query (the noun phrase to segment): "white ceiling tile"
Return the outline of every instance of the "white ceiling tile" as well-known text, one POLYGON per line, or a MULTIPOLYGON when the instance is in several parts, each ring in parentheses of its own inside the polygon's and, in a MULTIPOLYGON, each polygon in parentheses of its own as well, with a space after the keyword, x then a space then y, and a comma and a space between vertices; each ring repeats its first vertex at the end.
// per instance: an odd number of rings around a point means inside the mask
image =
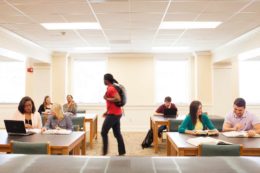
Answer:
POLYGON ((214 0, 216 1, 209 1, 208 5, 205 11, 205 12, 214 13, 224 13, 231 12, 233 13, 237 12, 245 6, 251 0, 245 0, 229 1, 223 1, 225 0, 218 1, 214 0))
POLYGON ((144 1, 133 1, 132 3, 131 1, 130 7, 130 11, 134 13, 161 13, 163 14, 165 12, 168 2, 160 1, 154 1, 150 2, 144 1))
POLYGON ((91 3, 92 6, 96 14, 97 13, 102 13, 100 14, 107 13, 128 13, 129 9, 129 5, 128 1, 122 1, 124 2, 116 1, 107 1, 109 2, 99 3, 91 3))
POLYGON ((208 2, 202 1, 172 1, 172 2, 168 10, 168 13, 188 13, 197 14, 202 12, 207 5, 208 2))
POLYGON ((196 17, 198 14, 192 13, 167 13, 164 19, 164 21, 193 21, 196 17))

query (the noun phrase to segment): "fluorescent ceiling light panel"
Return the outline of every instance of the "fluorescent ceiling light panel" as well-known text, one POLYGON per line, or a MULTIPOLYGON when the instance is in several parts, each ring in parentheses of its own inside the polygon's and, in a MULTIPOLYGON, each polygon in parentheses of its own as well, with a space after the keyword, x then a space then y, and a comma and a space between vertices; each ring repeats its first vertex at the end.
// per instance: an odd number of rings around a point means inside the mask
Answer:
POLYGON ((87 29, 92 30, 90 29, 95 30, 100 30, 102 29, 99 23, 93 22, 82 22, 80 23, 41 23, 42 26, 48 30, 82 30, 87 29))
POLYGON ((191 49, 188 47, 154 47, 151 49, 155 52, 191 52, 191 49))
POLYGON ((187 21, 189 22, 185 21, 177 21, 175 22, 162 22, 159 27, 159 29, 209 29, 218 27, 222 22, 216 21, 212 22, 214 21, 208 22, 197 22, 187 21))
POLYGON ((0 56, 1 56, 13 59, 20 61, 24 61, 26 60, 26 56, 22 54, 3 48, 0 48, 0 56))
POLYGON ((254 57, 260 56, 260 48, 258 48, 248 51, 242 53, 238 55, 239 60, 246 60, 252 58, 256 58, 254 57))
POLYGON ((71 52, 76 53, 92 52, 102 52, 109 51, 110 49, 110 47, 75 47, 74 49, 73 47, 71 52))

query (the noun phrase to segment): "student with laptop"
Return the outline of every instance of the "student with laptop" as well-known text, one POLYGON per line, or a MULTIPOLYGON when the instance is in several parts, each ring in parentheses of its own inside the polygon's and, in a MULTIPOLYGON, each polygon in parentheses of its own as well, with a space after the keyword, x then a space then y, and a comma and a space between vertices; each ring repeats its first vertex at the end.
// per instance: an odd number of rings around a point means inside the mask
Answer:
POLYGON ((189 108, 189 113, 181 124, 178 130, 180 134, 181 133, 184 133, 194 135, 200 135, 201 131, 206 130, 210 130, 211 135, 216 135, 219 133, 217 129, 216 129, 211 121, 208 117, 207 114, 202 112, 202 105, 200 101, 192 101, 189 108))
MULTIPOLYGON (((176 118, 177 116, 177 110, 178 112, 177 108, 174 103, 171 102, 171 97, 167 96, 164 100, 164 104, 160 105, 155 112, 154 115, 159 116, 163 116, 167 118, 176 118)), ((167 128, 164 124, 163 126, 160 126, 158 130, 158 136, 161 137, 162 133, 162 131, 166 129, 167 128)))
POLYGON ((248 137, 252 137, 256 135, 256 134, 260 134, 260 118, 246 110, 246 101, 242 98, 236 98, 233 105, 233 111, 227 114, 223 126, 223 131, 247 131, 248 137))
POLYGON ((19 103, 18 108, 18 109, 15 113, 12 119, 15 120, 20 120, 24 121, 25 125, 25 128, 29 129, 34 128, 42 129, 42 122, 40 114, 37 112, 33 101, 30 97, 26 96, 24 97, 23 97, 19 103))

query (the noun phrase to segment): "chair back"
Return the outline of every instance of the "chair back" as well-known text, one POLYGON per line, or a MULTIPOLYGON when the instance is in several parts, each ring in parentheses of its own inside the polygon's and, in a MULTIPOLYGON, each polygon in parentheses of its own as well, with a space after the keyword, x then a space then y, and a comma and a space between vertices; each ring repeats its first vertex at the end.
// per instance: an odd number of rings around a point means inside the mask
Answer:
POLYGON ((222 130, 223 125, 224 121, 224 118, 220 118, 222 119, 211 119, 212 122, 216 129, 221 132, 222 130))
POLYGON ((85 123, 85 117, 83 116, 79 116, 81 117, 73 116, 75 117, 71 117, 71 118, 73 125, 73 130, 76 131, 85 131, 86 130, 85 123))
POLYGON ((183 120, 176 119, 172 119, 170 120, 169 121, 169 127, 168 131, 171 132, 178 132, 178 129, 183 120))
POLYGON ((242 146, 238 144, 226 145, 216 145, 204 144, 200 144, 198 150, 198 155, 201 156, 240 156, 242 152, 242 146))
POLYGON ((86 112, 86 110, 80 109, 75 112, 77 113, 81 113, 81 114, 86 112))
POLYGON ((25 142, 15 141, 11 141, 11 153, 20 154, 50 154, 50 147, 49 142, 36 142, 38 143, 32 142, 25 142))

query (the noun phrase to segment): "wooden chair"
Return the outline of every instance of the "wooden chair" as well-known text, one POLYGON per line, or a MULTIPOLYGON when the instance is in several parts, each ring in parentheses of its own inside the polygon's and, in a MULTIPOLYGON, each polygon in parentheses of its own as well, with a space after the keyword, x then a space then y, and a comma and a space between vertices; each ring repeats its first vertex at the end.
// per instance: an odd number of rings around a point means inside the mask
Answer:
POLYGON ((11 148, 11 153, 18 154, 51 154, 49 142, 40 142, 34 143, 36 142, 26 142, 12 141, 10 142, 11 148))
POLYGON ((216 145, 204 144, 200 144, 198 148, 198 155, 201 156, 240 156, 242 153, 242 145, 237 144, 227 145, 216 145))
POLYGON ((222 119, 211 119, 212 122, 216 129, 221 132, 222 130, 222 129, 224 122, 224 118, 222 119))
POLYGON ((169 132, 178 132, 178 129, 183 120, 171 119, 173 120, 169 120, 169 124, 168 129, 169 132))
POLYGON ((71 118, 73 125, 73 131, 85 131, 86 130, 85 121, 85 117, 81 116, 83 117, 79 117, 76 116, 72 117, 71 118))

